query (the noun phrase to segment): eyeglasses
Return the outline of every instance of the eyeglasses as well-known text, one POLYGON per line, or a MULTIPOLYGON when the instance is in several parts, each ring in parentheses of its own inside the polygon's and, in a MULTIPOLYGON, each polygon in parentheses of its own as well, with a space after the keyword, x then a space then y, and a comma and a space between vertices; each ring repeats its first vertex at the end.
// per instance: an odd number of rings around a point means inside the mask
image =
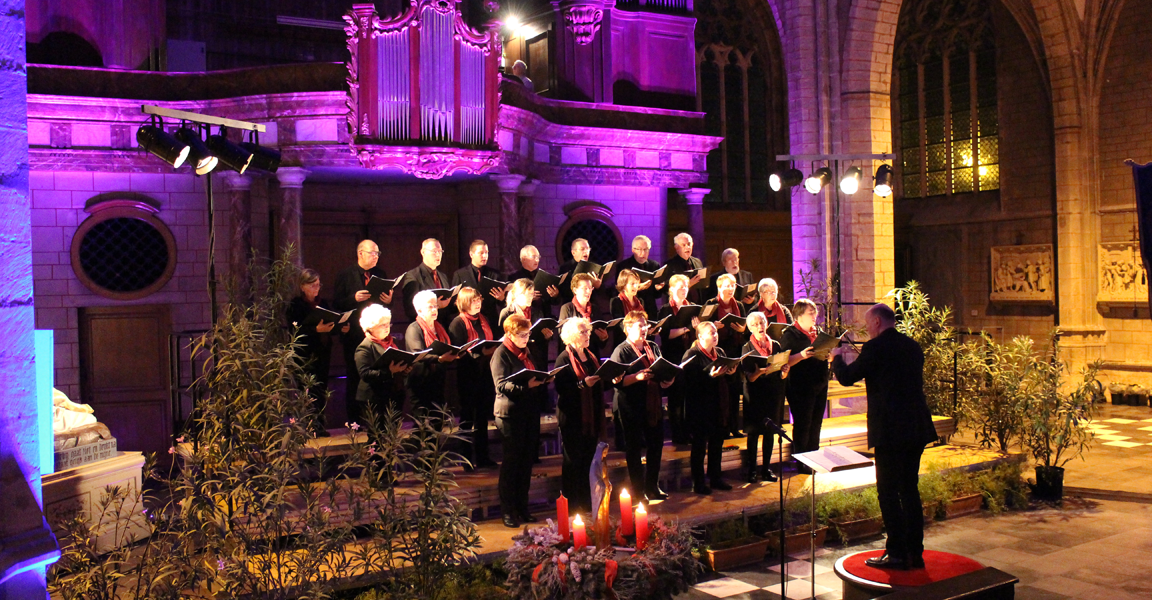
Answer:
POLYGON ((520 339, 526 339, 530 338, 531 332, 527 331, 528 332, 516 333, 511 334, 513 338, 520 339))
POLYGON ((381 252, 377 251, 359 251, 362 253, 371 256, 375 257, 379 257, 381 252))

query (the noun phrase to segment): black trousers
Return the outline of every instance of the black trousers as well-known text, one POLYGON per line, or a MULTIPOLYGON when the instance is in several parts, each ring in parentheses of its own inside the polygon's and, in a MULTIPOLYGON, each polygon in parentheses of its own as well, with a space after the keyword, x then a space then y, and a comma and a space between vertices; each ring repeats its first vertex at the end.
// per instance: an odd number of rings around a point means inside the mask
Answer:
POLYGON ((722 479, 722 460, 723 444, 726 437, 727 424, 718 423, 713 426, 699 426, 692 428, 690 461, 692 478, 695 487, 703 487, 705 480, 705 453, 707 453, 707 475, 710 481, 718 481, 722 479))
POLYGON ((495 399, 495 389, 479 378, 483 378, 488 370, 488 381, 491 381, 489 369, 479 369, 472 365, 466 366, 462 363, 457 370, 458 394, 461 409, 460 418, 460 429, 472 430, 470 448, 466 449, 467 457, 475 464, 490 460, 488 433, 488 421, 492 418, 495 399))
POLYGON ((355 361, 355 351, 359 343, 365 338, 361 337, 354 343, 349 343, 352 341, 342 339, 342 344, 346 376, 345 377, 345 399, 346 413, 349 423, 358 420, 361 415, 361 409, 356 399, 357 390, 360 382, 360 378, 355 361))
POLYGON ((539 413, 531 412, 525 415, 516 415, 496 418, 497 427, 502 437, 503 458, 500 469, 498 488, 502 514, 507 515, 528 514, 528 500, 533 464, 539 444, 539 413))
POLYGON ((655 490, 658 485, 664 439, 663 414, 657 415, 655 426, 649 426, 645 400, 641 399, 633 402, 621 401, 619 408, 624 434, 626 460, 633 497, 650 490, 655 490), (646 456, 646 465, 642 460, 642 455, 646 456))
MULTIPOLYGON (((728 431, 734 433, 742 429, 742 416, 740 408, 740 402, 743 386, 740 378, 740 374, 738 373, 726 376, 729 397, 727 400, 729 404, 728 421, 725 425, 728 431)), ((740 355, 738 351, 735 356, 740 355)))
POLYGON ((747 473, 752 474, 756 469, 758 463, 759 447, 759 438, 763 437, 763 460, 761 464, 762 471, 769 471, 775 438, 775 434, 767 433, 763 434, 757 433, 748 433, 747 440, 747 447, 749 459, 747 466, 747 473))
POLYGON ((923 447, 896 446, 875 448, 875 459, 878 499, 887 535, 886 549, 889 555, 898 558, 919 558, 923 552, 923 533, 924 525, 923 508, 918 489, 918 473, 923 447))
POLYGON ((793 419, 793 454, 811 451, 818 449, 821 429, 827 402, 827 391, 814 396, 802 395, 787 397, 793 419))
POLYGON ((584 434, 580 419, 568 419, 562 411, 559 416, 559 424, 563 442, 562 471, 562 492, 569 502, 569 513, 589 514, 592 508, 591 504, 590 469, 599 440, 597 436, 584 434))

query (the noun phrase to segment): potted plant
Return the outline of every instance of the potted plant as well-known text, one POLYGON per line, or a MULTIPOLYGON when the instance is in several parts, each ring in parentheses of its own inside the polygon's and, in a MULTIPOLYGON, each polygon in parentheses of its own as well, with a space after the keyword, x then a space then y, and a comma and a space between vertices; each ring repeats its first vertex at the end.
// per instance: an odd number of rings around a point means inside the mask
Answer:
POLYGON ((820 521, 828 523, 834 529, 842 544, 878 535, 884 529, 877 494, 877 490, 874 486, 855 492, 838 490, 824 494, 819 505, 820 521))
POLYGON ((918 486, 926 524, 938 518, 944 518, 944 505, 949 498, 949 494, 941 465, 937 463, 928 463, 925 473, 920 476, 918 486))
POLYGON ((993 514, 998 514, 1008 509, 1018 509, 1025 508, 1028 502, 1027 493, 1023 477, 1022 461, 1012 461, 998 464, 993 468, 981 471, 974 476, 974 481, 980 491, 988 510, 993 514))
POLYGON ((1036 462, 1036 480, 1033 486, 1033 496, 1039 499, 1059 502, 1062 498, 1064 465, 1076 457, 1081 457, 1095 435, 1089 427, 1098 402, 1103 402, 1103 387, 1097 377, 1101 364, 1098 360, 1086 366, 1082 371, 1079 379, 1065 384, 1066 362, 1060 358, 1059 330, 1053 330, 1050 336, 1052 352, 1048 361, 1034 360, 1032 371, 1034 382, 1031 392, 1025 398, 1024 422, 1022 444, 1036 462))
POLYGON ((980 489, 972 474, 962 468, 955 468, 943 474, 944 485, 949 497, 944 504, 945 518, 949 519, 972 514, 980 510, 984 499, 980 489))
MULTIPOLYGON (((810 540, 814 540, 815 546, 822 547, 826 539, 828 528, 821 519, 821 507, 824 496, 817 497, 815 529, 810 519, 811 507, 809 496, 805 495, 794 497, 786 502, 783 520, 784 524, 784 553, 791 554, 808 550, 810 546, 810 540)), ((767 514, 754 518, 752 528, 768 539, 768 546, 775 553, 780 553, 780 528, 781 518, 778 510, 767 514)))
POLYGON ((707 564, 715 571, 721 571, 744 565, 760 562, 765 556, 769 540, 754 534, 743 519, 733 519, 709 526, 706 531, 707 543, 704 549, 707 564))

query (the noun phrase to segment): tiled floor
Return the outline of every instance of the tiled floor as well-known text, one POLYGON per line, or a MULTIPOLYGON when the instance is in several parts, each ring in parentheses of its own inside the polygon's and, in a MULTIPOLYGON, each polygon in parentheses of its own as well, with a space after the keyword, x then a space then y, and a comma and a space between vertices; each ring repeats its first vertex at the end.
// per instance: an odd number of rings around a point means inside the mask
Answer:
MULTIPOLYGON (((1029 511, 992 516, 987 513, 933 524, 926 532, 926 548, 964 555, 1018 577, 1016 600, 1146 600, 1152 597, 1152 407, 1107 406, 1094 423, 1098 438, 1084 459, 1067 464, 1065 485, 1105 495, 1112 491, 1143 499, 1143 503, 1067 497, 1062 507, 1043 506, 1029 511)), ((766 562, 728 572, 706 575, 703 582, 676 600, 710 600, 715 598, 780 600, 779 565, 766 562)), ((883 547, 882 537, 862 545, 825 549, 816 556, 816 597, 822 600, 841 600, 841 581, 830 571, 836 560, 846 554, 883 547)), ((785 572, 788 598, 810 598, 809 567, 806 554, 789 559, 785 572)))

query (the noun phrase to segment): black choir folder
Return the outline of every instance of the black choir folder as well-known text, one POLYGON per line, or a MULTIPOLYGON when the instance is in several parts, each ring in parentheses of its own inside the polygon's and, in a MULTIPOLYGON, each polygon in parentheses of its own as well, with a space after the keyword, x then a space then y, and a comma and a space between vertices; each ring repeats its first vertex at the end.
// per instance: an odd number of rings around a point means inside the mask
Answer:
POLYGON ((813 355, 822 360, 826 360, 831 349, 839 346, 841 341, 838 336, 834 336, 821 332, 812 343, 813 355))
POLYGON ((559 277, 547 272, 542 269, 538 269, 533 281, 533 287, 534 291, 538 291, 545 295, 548 287, 555 286, 559 289, 570 274, 566 273, 559 277))
POLYGON ((541 331, 541 330, 548 329, 555 331, 559 325, 558 321, 556 319, 548 317, 542 317, 532 324, 530 331, 534 334, 541 331))
POLYGON ((367 291, 372 295, 370 301, 378 301, 380 295, 391 291, 400 284, 404 277, 404 275, 391 279, 385 279, 372 275, 366 287, 367 291))
POLYGON ((477 285, 481 288, 478 291, 485 296, 489 296, 492 289, 499 289, 503 290, 507 288, 510 282, 505 282, 490 278, 486 276, 481 276, 481 278, 477 285))
POLYGON ((516 384, 526 384, 531 380, 537 380, 545 382, 551 381, 560 371, 569 368, 569 365, 564 365, 547 372, 528 369, 524 369, 500 380, 499 383, 503 383, 508 382, 516 384))
POLYGON ((757 287, 758 283, 751 283, 753 284, 741 285, 737 285, 734 295, 734 299, 739 302, 743 302, 746 297, 754 295, 758 293, 757 287))
POLYGON ((467 347, 468 351, 472 353, 473 356, 477 357, 481 356, 484 351, 497 347, 503 344, 503 338, 493 340, 477 340, 467 347))
MULTIPOLYGON (((658 358, 647 368, 654 376, 657 381, 669 381, 675 378, 682 370, 687 365, 696 357, 694 356, 683 362, 678 364, 670 361, 662 356, 658 358)), ((644 362, 638 359, 629 365, 629 374, 637 373, 645 369, 644 362)))
POLYGON ((741 326, 746 326, 746 317, 741 316, 736 314, 726 314, 719 322, 726 325, 731 325, 733 324, 741 326))
POLYGON ((725 369, 731 366, 739 363, 746 357, 753 353, 751 353, 740 356, 730 357, 718 357, 710 363, 709 368, 718 367, 722 369, 725 369))
POLYGON ((335 312, 325 308, 317 306, 313 308, 305 318, 303 322, 296 325, 303 327, 313 327, 322 322, 327 323, 344 324, 356 310, 349 311, 342 313, 335 312))
POLYGON ((767 332, 768 336, 779 342, 781 339, 783 333, 790 325, 786 323, 771 323, 768 327, 767 332))
POLYGON ((745 354, 741 359, 752 364, 758 369, 769 368, 766 374, 774 373, 782 369, 788 361, 791 353, 788 349, 770 356, 761 356, 752 352, 745 354))
POLYGON ((653 285, 665 284, 672 274, 668 272, 666 264, 653 272, 648 271, 637 268, 631 270, 639 277, 641 284, 653 281, 653 285))
POLYGON ((626 364, 607 359, 599 367, 595 374, 603 381, 607 382, 611 382, 628 372, 639 359, 635 360, 631 363, 626 364))
POLYGON ((603 265, 588 261, 582 261, 577 264, 572 272, 573 275, 587 273, 598 279, 603 279, 612 269, 616 261, 611 261, 603 265))
POLYGON ((429 353, 429 350, 417 352, 408 352, 392 346, 381 355, 377 360, 373 368, 380 370, 384 370, 389 368, 392 363, 398 363, 407 366, 429 353))
POLYGON ((867 467, 874 465, 872 460, 844 446, 826 446, 817 450, 793 455, 795 459, 811 468, 818 473, 828 473, 867 467))

